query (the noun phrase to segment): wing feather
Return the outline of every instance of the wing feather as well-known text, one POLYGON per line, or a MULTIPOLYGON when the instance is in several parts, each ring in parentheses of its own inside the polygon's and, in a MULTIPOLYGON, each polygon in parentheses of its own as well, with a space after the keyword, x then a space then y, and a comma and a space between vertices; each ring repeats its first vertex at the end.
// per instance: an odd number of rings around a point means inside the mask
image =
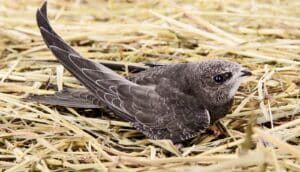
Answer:
POLYGON ((209 115, 206 109, 197 104, 196 99, 181 92, 173 87, 173 82, 164 78, 154 87, 139 85, 130 81, 119 75, 110 69, 98 63, 93 62, 87 59, 82 58, 80 54, 63 41, 63 39, 55 33, 48 21, 47 17, 46 2, 37 12, 37 22, 44 40, 49 48, 63 66, 69 71, 96 97, 95 104, 100 102, 106 105, 122 118, 131 122, 138 129, 151 138, 164 138, 171 139, 176 142, 181 141, 190 137, 201 130, 203 130, 209 125, 209 115))

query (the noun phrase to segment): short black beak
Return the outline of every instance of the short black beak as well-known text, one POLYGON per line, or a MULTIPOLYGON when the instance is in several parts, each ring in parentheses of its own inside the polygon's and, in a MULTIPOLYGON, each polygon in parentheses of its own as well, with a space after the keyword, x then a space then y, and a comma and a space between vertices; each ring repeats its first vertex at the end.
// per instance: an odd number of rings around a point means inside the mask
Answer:
POLYGON ((251 76, 252 74, 252 72, 246 69, 245 69, 241 71, 242 75, 241 73, 242 78, 244 76, 251 76))

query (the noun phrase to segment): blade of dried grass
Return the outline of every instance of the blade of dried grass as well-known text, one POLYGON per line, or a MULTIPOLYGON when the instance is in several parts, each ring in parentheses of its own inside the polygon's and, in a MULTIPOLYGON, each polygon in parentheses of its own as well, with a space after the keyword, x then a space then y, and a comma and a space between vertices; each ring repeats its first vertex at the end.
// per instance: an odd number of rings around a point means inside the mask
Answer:
POLYGON ((300 160, 300 150, 281 140, 280 140, 274 136, 258 128, 254 128, 254 130, 260 137, 260 138, 269 142, 273 145, 277 147, 278 147, 279 151, 290 154, 294 156, 299 160, 300 160))
MULTIPOLYGON (((39 4, 39 0, 26 1, 22 0, 17 2, 0 0, 0 36, 0 80, 4 81, 0 86, 0 160, 1 168, 24 171, 29 169, 44 171, 79 169, 90 170, 87 166, 99 170, 107 168, 111 171, 143 171, 184 169, 191 164, 194 170, 200 169, 237 171, 241 169, 227 169, 231 164, 249 171, 266 170, 300 171, 294 155, 283 152, 286 144, 297 149, 297 145, 287 143, 299 143, 299 90, 299 39, 299 19, 296 8, 300 2, 294 1, 287 3, 279 1, 267 4, 261 1, 249 1, 233 0, 214 2, 208 0, 198 1, 138 1, 134 2, 120 1, 111 1, 108 8, 107 3, 91 0, 84 3, 77 1, 50 1, 49 14, 54 28, 85 57, 98 61, 108 60, 109 65, 113 61, 118 61, 116 65, 131 70, 128 62, 155 61, 174 63, 204 60, 214 58, 223 58, 236 61, 250 68, 255 75, 244 84, 236 97, 235 107, 237 107, 229 117, 242 120, 223 119, 226 129, 232 133, 223 140, 213 135, 203 135, 202 141, 182 148, 175 147, 171 143, 165 144, 154 143, 142 137, 126 122, 114 120, 105 115, 94 118, 79 116, 93 114, 93 111, 73 109, 58 108, 57 112, 51 107, 51 114, 41 105, 22 101, 21 99, 29 94, 53 94, 56 87, 62 85, 74 88, 81 87, 78 81, 69 75, 63 75, 58 70, 59 78, 54 75, 58 63, 45 46, 36 27, 34 15, 39 4), (276 147, 269 147, 265 149, 271 157, 268 164, 252 164, 255 166, 246 166, 256 160, 232 163, 241 159, 235 153, 238 146, 244 142, 243 121, 250 115, 258 115, 257 125, 268 126, 268 122, 274 120, 274 128, 267 131, 272 136, 280 139, 285 144, 278 146, 271 142, 275 140, 265 139, 276 147), (260 93, 257 94, 259 79, 266 73, 262 67, 267 64, 270 71, 275 73, 262 83, 260 93), (265 114, 272 114, 272 118, 263 116, 262 108, 266 108, 265 114), (107 153, 109 157, 103 157, 98 149, 107 153), (149 8, 155 8, 155 14, 149 12, 149 8), (264 100, 263 107, 258 106, 264 100), (117 156, 122 158, 117 162, 117 156), (109 161, 110 157, 115 161, 109 161), (221 166, 216 165, 217 161, 221 166)), ((257 133, 251 138, 259 144, 261 135, 257 133)))
POLYGON ((268 162, 268 153, 263 150, 255 150, 247 153, 246 155, 238 157, 233 158, 233 159, 218 163, 218 164, 213 165, 206 167, 195 166, 191 167, 179 168, 175 171, 185 171, 196 172, 200 171, 211 172, 222 171, 230 169, 234 169, 240 167, 246 167, 256 165, 260 165, 268 162))

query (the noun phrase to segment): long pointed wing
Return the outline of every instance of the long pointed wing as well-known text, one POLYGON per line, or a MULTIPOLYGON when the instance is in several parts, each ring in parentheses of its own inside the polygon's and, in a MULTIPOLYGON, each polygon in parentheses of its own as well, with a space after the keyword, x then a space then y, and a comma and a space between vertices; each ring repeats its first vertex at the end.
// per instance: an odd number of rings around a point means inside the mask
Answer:
POLYGON ((188 96, 173 88, 171 82, 163 78, 161 83, 153 88, 136 84, 127 80, 108 68, 102 65, 83 58, 73 49, 62 40, 54 31, 50 25, 47 17, 46 4, 45 2, 41 9, 38 10, 36 15, 39 28, 46 44, 61 64, 71 72, 100 102, 105 104, 122 118, 130 122, 147 136, 158 139, 166 138, 175 141, 180 141, 191 137, 196 133, 207 128, 209 121, 209 115, 207 110, 199 106, 193 97, 188 96))
POLYGON ((122 109, 121 104, 117 105, 114 104, 115 100, 110 100, 113 102, 108 102, 107 98, 114 94, 111 85, 116 85, 123 84, 136 85, 121 77, 117 74, 108 68, 102 65, 82 58, 78 52, 77 52, 63 41, 54 31, 48 21, 47 16, 47 3, 45 2, 41 8, 37 11, 36 15, 37 19, 37 23, 40 29, 43 38, 45 42, 54 55, 56 56, 60 63, 72 73, 87 89, 96 95, 99 100, 120 113, 121 117, 127 120, 134 121, 134 120, 127 112, 122 109), (96 82, 97 78, 101 78, 104 84, 99 86, 96 82))

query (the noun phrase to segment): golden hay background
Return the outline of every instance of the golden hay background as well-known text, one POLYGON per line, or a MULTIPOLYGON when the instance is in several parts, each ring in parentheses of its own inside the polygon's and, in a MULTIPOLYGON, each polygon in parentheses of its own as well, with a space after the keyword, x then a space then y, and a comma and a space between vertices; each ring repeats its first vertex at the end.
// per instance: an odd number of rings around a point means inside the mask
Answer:
MULTIPOLYGON (((300 1, 268 0, 254 0, 250 1, 236 0, 201 0, 197 1, 187 0, 145 0, 141 1, 123 0, 100 1, 94 0, 48 0, 49 19, 55 30, 86 58, 99 61, 109 60, 124 64, 150 61, 169 63, 175 63, 205 60, 215 58, 234 60, 251 69, 255 75, 243 83, 235 98, 235 104, 230 114, 220 122, 226 135, 218 136, 208 132, 189 143, 179 146, 163 140, 157 141, 147 139, 123 121, 98 111, 47 106, 21 100, 30 94, 50 94, 63 87, 80 87, 79 82, 61 67, 43 43, 35 21, 35 11, 43 2, 39 0, 24 0, 12 1, 0 0, 0 152, 0 169, 8 171, 74 171, 78 170, 123 171, 300 171, 300 138, 300 109, 299 104, 300 72, 299 68, 300 62, 300 1)), ((120 74, 127 75, 126 70, 120 74)))

